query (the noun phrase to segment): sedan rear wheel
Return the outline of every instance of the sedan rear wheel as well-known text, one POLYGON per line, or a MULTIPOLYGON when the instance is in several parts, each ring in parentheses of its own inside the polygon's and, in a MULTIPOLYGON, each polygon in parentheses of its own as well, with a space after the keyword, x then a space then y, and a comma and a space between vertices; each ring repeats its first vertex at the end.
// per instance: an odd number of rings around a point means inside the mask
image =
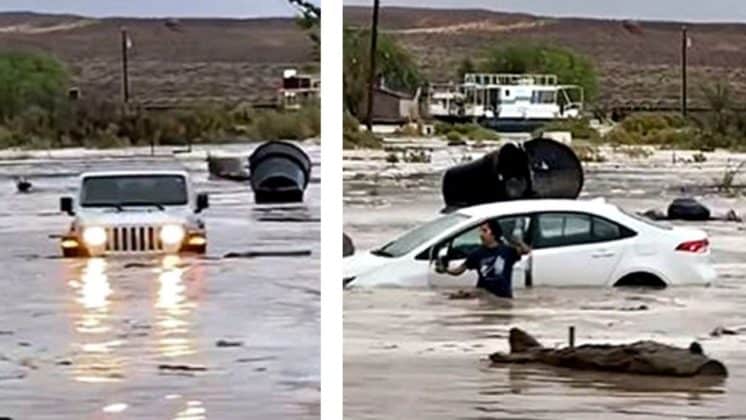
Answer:
POLYGON ((654 274, 643 272, 638 272, 636 273, 628 274, 619 280, 613 285, 616 287, 646 287, 658 289, 662 289, 667 287, 667 284, 660 278, 654 274))

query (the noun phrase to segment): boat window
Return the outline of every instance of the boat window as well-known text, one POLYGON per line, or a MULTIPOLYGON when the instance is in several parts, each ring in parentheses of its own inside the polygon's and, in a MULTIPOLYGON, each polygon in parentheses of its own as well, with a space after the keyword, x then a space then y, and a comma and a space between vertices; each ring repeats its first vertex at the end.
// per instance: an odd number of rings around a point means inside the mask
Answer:
POLYGON ((500 93, 499 89, 490 89, 488 92, 488 101, 487 105, 491 106, 495 106, 499 104, 500 102, 500 93))
POLYGON ((532 103, 537 104, 554 104, 556 101, 556 91, 549 91, 545 90, 543 91, 534 91, 532 94, 532 103))

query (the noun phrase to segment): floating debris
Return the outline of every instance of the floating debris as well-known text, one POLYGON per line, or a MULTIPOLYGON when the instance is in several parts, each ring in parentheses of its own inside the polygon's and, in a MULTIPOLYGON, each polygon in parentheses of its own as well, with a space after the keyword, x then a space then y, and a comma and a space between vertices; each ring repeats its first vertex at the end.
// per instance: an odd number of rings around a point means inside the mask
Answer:
POLYGON ((520 145, 509 143, 475 161, 452 167, 445 172, 442 182, 442 193, 447 212, 462 207, 509 200, 533 198, 577 198, 582 190, 584 179, 582 164, 572 149, 564 144, 547 138, 536 138, 520 145))
POLYGON ((234 181, 246 181, 250 179, 250 176, 248 168, 248 161, 247 157, 241 156, 220 156, 208 155, 207 160, 208 166, 208 170, 211 175, 216 177, 234 181))
POLYGON ((556 349, 543 347, 534 337, 517 328, 511 328, 509 338, 510 354, 494 353, 489 357, 493 364, 515 364, 538 363, 561 367, 583 370, 591 370, 666 376, 689 377, 701 375, 723 377, 727 376, 727 368, 720 362, 705 356, 699 343, 694 342, 689 348, 683 349, 651 341, 639 341, 631 344, 613 345, 606 344, 574 346, 556 349))
POLYGON ((250 178, 256 204, 275 203, 302 202, 304 193, 309 181, 311 170, 311 161, 307 154, 299 147, 292 143, 281 141, 269 141, 257 147, 249 158, 250 178))
POLYGON ((248 258, 271 257, 282 257, 305 256, 310 256, 313 252, 310 250, 298 250, 296 251, 256 251, 236 252, 232 252, 225 254, 223 258, 227 259, 234 258, 248 258))
POLYGON ((162 364, 158 366, 158 370, 165 371, 191 372, 203 372, 207 371, 207 368, 203 366, 181 365, 162 364))
POLYGON ((262 222, 276 222, 299 223, 319 223, 321 218, 301 217, 277 216, 262 216, 256 219, 262 222))
POLYGON ((26 193, 30 191, 32 187, 32 185, 30 181, 29 181, 24 177, 20 177, 16 182, 17 191, 21 193, 26 193))
POLYGON ((223 339, 216 341, 216 346, 219 347, 239 347, 243 346, 243 342, 241 341, 235 341, 221 340, 223 339))
POLYGON ((710 336, 715 337, 719 337, 725 335, 737 335, 738 333, 737 331, 720 326, 717 326, 710 334, 710 336))
POLYGON ((459 290, 459 291, 447 294, 449 300, 467 300, 479 298, 482 294, 477 290, 459 290))

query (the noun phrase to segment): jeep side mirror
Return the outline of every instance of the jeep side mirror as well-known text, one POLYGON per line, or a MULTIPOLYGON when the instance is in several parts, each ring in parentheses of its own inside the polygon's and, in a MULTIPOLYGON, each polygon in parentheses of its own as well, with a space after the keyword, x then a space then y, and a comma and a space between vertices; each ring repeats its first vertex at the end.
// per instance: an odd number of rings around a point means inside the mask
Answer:
POLYGON ((199 213, 203 210, 209 208, 209 200, 208 195, 204 193, 201 193, 197 195, 196 211, 194 212, 199 213))
POLYGON ((73 208, 73 198, 71 197, 62 197, 60 200, 60 211, 66 213, 71 216, 75 214, 73 208))

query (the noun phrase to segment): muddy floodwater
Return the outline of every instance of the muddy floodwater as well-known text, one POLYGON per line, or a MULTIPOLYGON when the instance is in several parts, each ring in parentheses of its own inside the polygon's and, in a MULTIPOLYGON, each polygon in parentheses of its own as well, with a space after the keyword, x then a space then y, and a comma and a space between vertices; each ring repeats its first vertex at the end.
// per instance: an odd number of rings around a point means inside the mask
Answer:
MULTIPOLYGON (((0 295, 0 417, 19 419, 255 419, 278 418, 318 419, 319 413, 319 146, 304 145, 315 164, 304 204, 285 206, 255 206, 249 184, 208 179, 204 150, 174 155, 171 149, 158 149, 154 158, 147 155, 148 150, 97 152, 70 151, 0 156, 0 233, 3 286, 0 295), (185 168, 192 174, 197 191, 210 193, 210 208, 204 213, 209 237, 207 257, 61 259, 57 240, 48 236, 63 233, 71 218, 58 212, 60 196, 72 194, 79 172, 104 169, 168 169, 185 168), (311 256, 240 259, 221 259, 228 252, 265 251, 311 250, 311 256), (31 194, 17 194, 13 176, 27 175, 35 188, 31 194)), ((248 155, 254 145, 214 147, 209 150, 248 155)))
MULTIPOLYGON (((488 300, 448 301, 444 290, 387 288, 346 290, 344 294, 344 417, 351 419, 699 419, 746 418, 746 232, 742 223, 709 222, 705 223, 676 223, 704 229, 709 233, 719 281, 711 287, 679 287, 662 290, 587 288, 553 288, 517 289, 511 306, 488 300), (509 352, 507 338, 510 327, 519 327, 535 335, 546 347, 566 346, 569 325, 576 326, 576 343, 619 343, 650 339, 684 347, 698 339, 707 354, 727 364, 730 376, 723 381, 708 382, 574 371, 536 366, 491 367, 486 358, 493 351, 509 352), (709 335, 719 325, 738 334, 714 336, 709 335)), ((444 205, 439 191, 442 169, 485 152, 464 147, 450 148, 436 142, 429 144, 432 163, 390 164, 385 161, 386 152, 350 152, 345 154, 345 232, 352 237, 359 251, 380 245, 409 228, 435 217, 444 205)), ((724 169, 746 159, 746 155, 706 153, 707 162, 693 163, 693 152, 676 152, 656 152, 651 157, 636 159, 607 150, 608 162, 587 164, 583 198, 602 197, 629 210, 663 209, 682 192, 695 196, 717 213, 733 208, 742 216, 746 211, 746 199, 717 192, 713 185, 723 177, 724 169)), ((746 183, 746 178, 736 177, 736 183, 746 183)))

